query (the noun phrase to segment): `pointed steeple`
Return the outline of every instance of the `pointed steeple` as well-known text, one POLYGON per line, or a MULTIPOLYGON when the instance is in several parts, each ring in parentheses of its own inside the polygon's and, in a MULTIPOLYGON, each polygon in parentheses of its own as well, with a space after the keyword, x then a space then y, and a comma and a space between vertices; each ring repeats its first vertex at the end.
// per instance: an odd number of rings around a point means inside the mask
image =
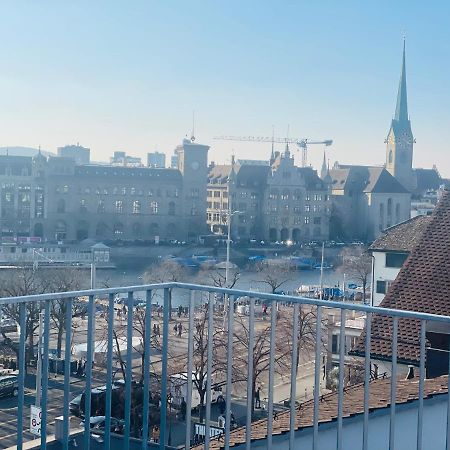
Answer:
POLYGON ((324 179, 326 177, 328 170, 327 166, 326 155, 325 151, 324 151, 322 167, 321 168, 321 178, 324 179))
POLYGON ((408 114, 407 99, 407 92, 406 69, 406 59, 405 42, 404 38, 403 45, 403 50, 402 67, 401 74, 398 91, 397 101, 395 113, 394 120, 405 123, 409 120, 408 114))

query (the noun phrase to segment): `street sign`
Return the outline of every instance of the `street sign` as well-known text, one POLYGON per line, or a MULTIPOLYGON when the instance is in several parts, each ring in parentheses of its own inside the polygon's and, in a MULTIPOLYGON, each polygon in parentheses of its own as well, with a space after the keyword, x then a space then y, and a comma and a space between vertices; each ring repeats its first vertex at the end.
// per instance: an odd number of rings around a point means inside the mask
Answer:
MULTIPOLYGON (((205 424, 195 423, 195 434, 199 436, 204 438, 206 434, 206 428, 205 424)), ((225 429, 210 425, 210 437, 213 438, 220 435, 224 433, 224 430, 225 429)))
POLYGON ((31 404, 30 409, 30 432, 36 436, 40 436, 41 434, 41 423, 42 411, 40 407, 31 404))

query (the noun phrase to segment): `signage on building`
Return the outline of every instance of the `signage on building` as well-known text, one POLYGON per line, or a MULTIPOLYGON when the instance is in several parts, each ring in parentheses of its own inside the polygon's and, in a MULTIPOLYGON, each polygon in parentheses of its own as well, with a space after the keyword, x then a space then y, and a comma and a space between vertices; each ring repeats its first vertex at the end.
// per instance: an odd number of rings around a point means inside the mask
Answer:
MULTIPOLYGON (((200 437, 205 437, 206 431, 206 426, 205 424, 195 423, 195 431, 194 435, 198 435, 200 437)), ((224 429, 214 426, 210 426, 210 437, 213 438, 220 435, 224 433, 224 429)))
POLYGON ((31 404, 30 409, 30 431, 33 435, 40 436, 41 434, 41 423, 42 411, 40 407, 31 404))

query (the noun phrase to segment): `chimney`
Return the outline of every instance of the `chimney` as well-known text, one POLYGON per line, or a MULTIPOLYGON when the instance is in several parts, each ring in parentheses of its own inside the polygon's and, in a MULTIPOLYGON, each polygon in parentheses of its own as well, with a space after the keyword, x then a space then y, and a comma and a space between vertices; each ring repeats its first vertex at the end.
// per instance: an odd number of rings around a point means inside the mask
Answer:
POLYGON ((408 365, 408 372, 406 378, 406 380, 410 380, 415 378, 414 370, 414 366, 410 365, 408 365))

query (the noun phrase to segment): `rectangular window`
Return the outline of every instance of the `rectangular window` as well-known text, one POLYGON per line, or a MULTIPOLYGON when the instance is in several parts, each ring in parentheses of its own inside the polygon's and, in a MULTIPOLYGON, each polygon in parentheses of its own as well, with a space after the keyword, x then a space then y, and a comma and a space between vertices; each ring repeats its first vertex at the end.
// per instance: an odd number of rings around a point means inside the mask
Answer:
POLYGON ((315 217, 314 220, 314 225, 321 225, 321 217, 315 217))
POLYGON ((207 208, 211 209, 212 207, 212 202, 207 202, 207 208))
POLYGON ((376 283, 376 293, 383 294, 387 293, 386 292, 386 289, 387 285, 386 281, 379 281, 379 279, 376 283))
POLYGON ((309 216, 305 216, 304 221, 305 224, 309 224, 310 223, 310 219, 309 216))
POLYGON ((338 345, 338 335, 332 335, 332 352, 333 354, 337 354, 339 352, 338 345))
POLYGON ((115 207, 116 213, 123 213, 123 201, 121 200, 119 200, 115 202, 115 207))
POLYGON ((220 209, 220 202, 214 202, 214 209, 220 209))
POLYGON ((214 197, 216 198, 220 197, 220 191, 214 191, 214 197))
POLYGON ((406 259, 408 255, 405 253, 400 253, 390 252, 386 254, 386 267, 399 268, 401 268, 406 259))
POLYGON ((212 197, 212 191, 211 190, 207 190, 207 195, 208 197, 212 197))
POLYGON ((311 205, 307 204, 304 206, 305 212, 310 212, 310 206, 311 205))

